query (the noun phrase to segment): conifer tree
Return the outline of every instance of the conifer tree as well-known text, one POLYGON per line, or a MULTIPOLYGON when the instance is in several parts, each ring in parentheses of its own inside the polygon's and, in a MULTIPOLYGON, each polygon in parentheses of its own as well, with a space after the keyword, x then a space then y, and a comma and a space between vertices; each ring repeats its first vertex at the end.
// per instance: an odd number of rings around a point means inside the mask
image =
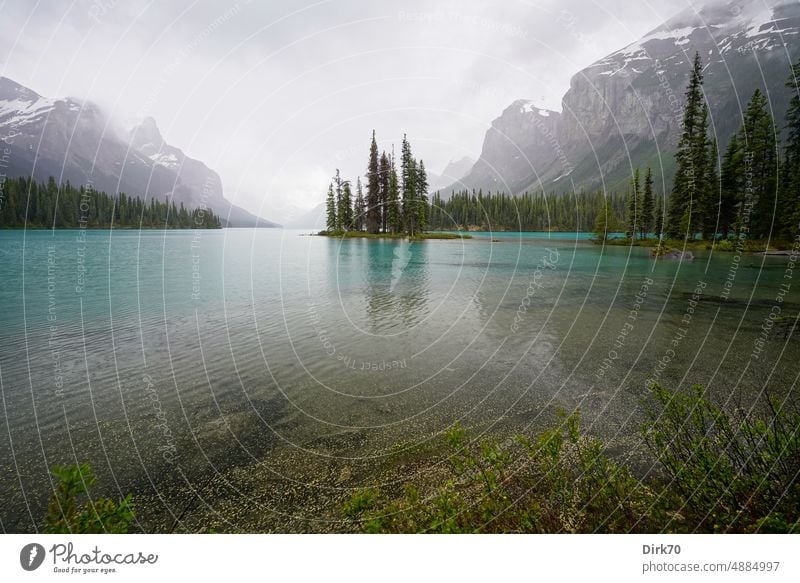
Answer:
POLYGON ((374 129, 370 148, 368 165, 366 177, 367 181, 367 207, 366 220, 367 232, 374 234, 379 232, 381 225, 380 188, 379 161, 378 149, 374 129))
POLYGON ((720 187, 719 220, 718 231, 726 240, 736 224, 737 208, 740 202, 744 175, 742 152, 737 135, 733 134, 723 157, 720 173, 720 187))
POLYGON ((744 157, 745 171, 751 176, 753 207, 749 230, 755 238, 768 237, 771 233, 776 200, 777 178, 777 146, 774 123, 765 97, 757 88, 745 112, 743 125, 738 141, 744 144, 745 153, 744 157))
POLYGON ((669 201, 669 210, 665 232, 672 238, 686 237, 693 238, 696 220, 692 216, 706 184, 706 178, 703 174, 704 169, 707 144, 707 120, 708 112, 704 102, 702 92, 703 76, 700 55, 696 52, 692 72, 686 94, 686 102, 681 136, 678 145, 676 155, 677 168, 669 201))
POLYGON ((783 219, 780 229, 782 235, 787 238, 791 238, 797 234, 800 221, 800 199, 798 195, 800 191, 800 61, 793 66, 786 84, 791 96, 786 114, 786 142, 785 146, 780 206, 783 219))
POLYGON ((609 227, 610 222, 609 219, 610 212, 608 201, 604 196, 594 226, 593 233, 596 240, 605 241, 608 239, 609 227))
POLYGON ((412 236, 416 235, 417 227, 417 217, 415 213, 416 195, 416 163, 412 155, 410 145, 405 134, 404 134, 402 145, 401 156, 401 173, 403 182, 402 187, 402 209, 404 225, 407 232, 412 236))
POLYGON ((715 237, 720 227, 721 193, 719 176, 717 171, 718 157, 717 141, 711 139, 705 160, 704 174, 705 182, 703 196, 701 203, 700 215, 702 220, 702 229, 703 238, 707 240, 715 237))
POLYGON ((342 186, 342 194, 338 211, 339 221, 342 231, 349 231, 353 230, 353 207, 351 187, 349 181, 343 181, 342 186))
POLYGON ((343 222, 344 216, 342 200, 343 192, 343 186, 344 182, 340 175, 340 170, 336 168, 336 173, 333 180, 335 195, 336 216, 335 229, 337 231, 343 231, 344 227, 343 222))
POLYGON ((417 228, 419 232, 424 232, 428 227, 428 193, 429 185, 423 159, 416 166, 416 173, 415 182, 416 192, 415 203, 417 228))
POLYGON ((645 177, 642 199, 640 225, 641 238, 645 238, 649 233, 653 231, 653 216, 654 204, 653 183, 652 170, 648 167, 645 177))
POLYGON ((389 159, 385 151, 381 155, 379 161, 379 175, 380 193, 379 197, 381 214, 381 230, 386 233, 388 220, 387 203, 389 195, 390 167, 389 159))
POLYGON ((333 183, 330 183, 326 200, 326 228, 327 232, 333 232, 337 230, 337 210, 334 192, 333 183))
POLYGON ((653 227, 652 231, 660 241, 664 232, 664 219, 665 197, 661 195, 656 195, 655 200, 655 214, 653 227))
POLYGON ((360 231, 364 230, 366 219, 365 215, 366 209, 366 203, 363 194, 362 183, 361 185, 360 177, 357 177, 356 190, 356 196, 354 201, 353 216, 354 229, 360 231))
POLYGON ((390 171, 389 190, 387 198, 387 227, 391 233, 400 233, 403 229, 402 215, 400 203, 400 190, 396 167, 394 159, 394 154, 392 154, 390 171))
POLYGON ((641 199, 640 180, 639 169, 636 167, 630 186, 628 202, 628 219, 626 235, 630 238, 635 239, 640 229, 641 199))

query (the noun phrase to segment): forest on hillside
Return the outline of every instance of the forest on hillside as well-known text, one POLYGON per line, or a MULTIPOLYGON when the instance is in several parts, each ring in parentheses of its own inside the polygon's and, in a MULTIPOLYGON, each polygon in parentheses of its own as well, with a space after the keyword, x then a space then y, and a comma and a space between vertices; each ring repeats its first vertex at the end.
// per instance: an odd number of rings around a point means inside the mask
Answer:
POLYGON ((130 197, 123 193, 113 196, 90 188, 72 186, 69 182, 59 185, 52 176, 47 183, 39 183, 31 178, 23 177, 0 182, 0 228, 160 228, 177 229, 208 229, 221 228, 221 219, 208 208, 188 209, 182 204, 159 201, 153 198, 147 201, 139 197, 130 197))

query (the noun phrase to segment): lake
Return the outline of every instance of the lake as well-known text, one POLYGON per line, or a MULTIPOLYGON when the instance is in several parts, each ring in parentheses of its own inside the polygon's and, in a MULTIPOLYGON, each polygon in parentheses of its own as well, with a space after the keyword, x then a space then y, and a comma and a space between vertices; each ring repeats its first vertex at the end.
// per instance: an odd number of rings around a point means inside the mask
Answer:
POLYGON ((302 231, 229 229, 201 231, 0 231, 0 377, 3 413, 0 419, 0 525, 5 532, 32 532, 41 520, 52 485, 49 466, 89 461, 98 476, 97 494, 116 497, 132 491, 140 507, 137 528, 169 531, 180 517, 183 531, 206 524, 221 530, 319 531, 340 529, 337 503, 355 487, 395 487, 421 470, 411 462, 396 465, 397 454, 438 442, 442 431, 458 419, 476 434, 534 431, 550 423, 559 409, 581 408, 585 428, 617 445, 620 452, 637 451, 646 380, 657 379, 670 388, 704 384, 716 400, 748 406, 760 392, 785 393, 800 373, 799 345, 773 318, 798 315, 800 301, 787 258, 700 252, 692 262, 650 259, 648 249, 592 245, 582 233, 474 234, 472 239, 413 242, 305 236, 302 231))

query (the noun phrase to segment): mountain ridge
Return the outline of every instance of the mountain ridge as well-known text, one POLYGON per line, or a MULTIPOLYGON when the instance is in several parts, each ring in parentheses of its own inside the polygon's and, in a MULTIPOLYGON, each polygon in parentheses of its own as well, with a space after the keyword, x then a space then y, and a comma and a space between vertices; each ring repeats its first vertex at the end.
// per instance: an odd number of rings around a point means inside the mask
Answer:
POLYGON ((681 128, 684 94, 695 50, 704 58, 705 91, 710 107, 712 127, 722 150, 741 122, 742 110, 756 87, 770 96, 777 127, 781 127, 790 92, 783 87, 791 66, 800 56, 800 4, 783 0, 735 0, 731 2, 714 1, 678 13, 636 41, 592 63, 574 75, 562 100, 562 113, 555 112, 555 124, 532 125, 534 104, 525 100, 514 102, 495 119, 487 132, 480 158, 465 179, 441 191, 445 197, 451 189, 501 190, 515 194, 527 191, 567 192, 582 190, 623 191, 635 167, 652 167, 658 190, 669 191, 674 167, 673 153, 681 128), (512 160, 518 155, 518 164, 497 164, 501 160, 512 160), (530 104, 528 111, 520 107, 521 103, 530 104), (540 144, 547 138, 549 149, 540 144))
POLYGON ((213 210, 228 227, 280 227, 275 223, 258 217, 225 199, 221 177, 202 162, 185 155, 183 151, 164 142, 154 118, 148 118, 131 131, 127 132, 107 118, 96 104, 71 98, 47 98, 7 77, 0 77, 0 132, 7 151, 2 171, 6 177, 29 176, 44 182, 52 175, 59 182, 69 182, 75 185, 87 185, 110 194, 121 192, 147 199, 170 200, 194 209, 204 205, 213 210))

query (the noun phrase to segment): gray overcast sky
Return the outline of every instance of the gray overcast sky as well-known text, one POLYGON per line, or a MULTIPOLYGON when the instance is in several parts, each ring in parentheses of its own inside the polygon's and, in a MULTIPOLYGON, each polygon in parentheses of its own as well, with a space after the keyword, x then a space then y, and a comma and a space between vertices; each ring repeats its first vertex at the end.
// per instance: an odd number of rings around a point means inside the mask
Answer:
POLYGON ((449 160, 467 155, 477 158, 486 128, 514 99, 529 98, 541 106, 557 110, 572 75, 591 62, 634 41, 689 4, 687 0, 638 1, 634 0, 424 0, 380 1, 354 0, 239 2, 78 0, 71 3, 57 0, 0 0, 0 73, 52 98, 67 95, 94 100, 129 127, 148 114, 156 119, 167 141, 221 173, 227 198, 267 218, 282 220, 292 206, 307 208, 321 201, 336 166, 349 178, 364 172, 371 129, 376 129, 381 147, 388 149, 407 132, 415 152, 433 172, 440 172, 449 160))

